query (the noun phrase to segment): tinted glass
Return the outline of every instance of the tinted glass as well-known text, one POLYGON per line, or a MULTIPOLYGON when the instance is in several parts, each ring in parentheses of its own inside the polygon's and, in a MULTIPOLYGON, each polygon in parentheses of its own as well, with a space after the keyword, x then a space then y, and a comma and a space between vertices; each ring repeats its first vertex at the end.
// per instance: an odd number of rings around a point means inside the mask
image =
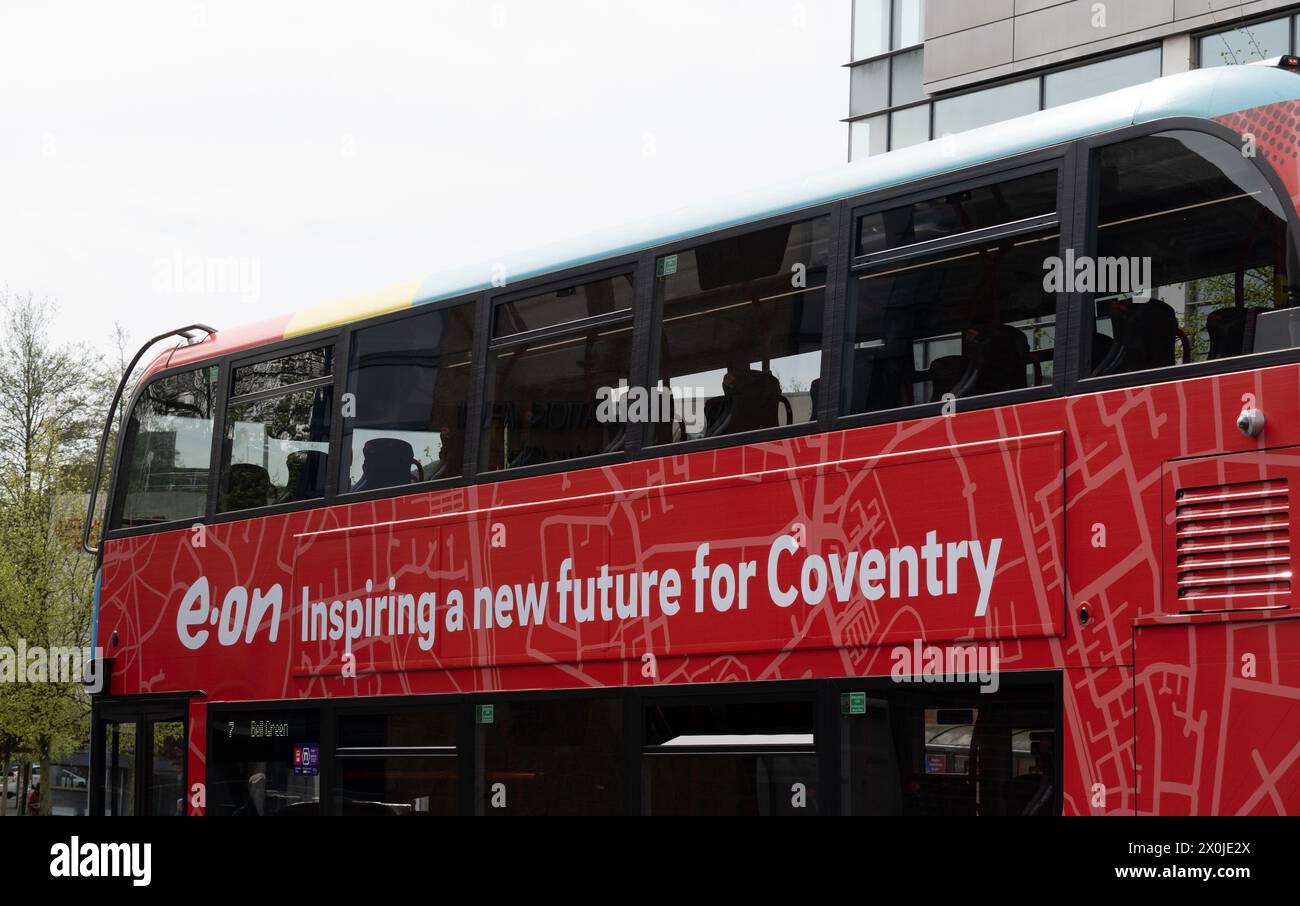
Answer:
POLYGON ((647 814, 699 815, 812 815, 818 812, 818 761, 815 748, 813 703, 809 702, 703 702, 647 706, 644 713, 643 807, 647 814))
POLYGON ((866 691, 866 712, 841 715, 842 812, 849 815, 970 816, 1046 816, 1057 814, 1059 760, 1052 701, 1055 694, 1050 687, 1005 689, 990 693, 956 685, 942 691, 903 689, 866 691))
POLYGON ((498 339, 513 334, 558 325, 591 317, 629 310, 632 304, 632 283, 630 275, 621 275, 497 304, 494 313, 493 337, 498 339))
POLYGON ((328 376, 332 373, 332 348, 322 348, 285 356, 268 361, 235 368, 231 394, 235 397, 251 393, 276 389, 305 381, 328 376))
POLYGON ((1057 191, 1057 171, 1050 170, 999 183, 991 184, 864 215, 857 219, 857 255, 863 255, 1053 213, 1056 209, 1057 191))
POLYGON ((146 386, 137 401, 124 430, 123 474, 115 504, 114 527, 134 527, 204 516, 209 480, 217 367, 207 367, 157 380, 146 386))
POLYGON ((1049 74, 1044 77, 1044 106, 1048 108, 1136 85, 1158 78, 1161 73, 1161 52, 1158 48, 1049 74))
POLYGON ((476 727, 483 765, 476 789, 476 813, 490 815, 604 815, 624 812, 625 800, 622 698, 613 697, 554 701, 522 701, 495 703, 490 724, 480 717, 476 727))
POLYGON ((1199 132, 1173 131, 1111 146, 1099 152, 1100 205, 1096 263, 1090 276, 1076 267, 1076 282, 1088 280, 1077 288, 1095 293, 1092 355, 1084 370, 1101 376, 1298 345, 1293 258, 1289 254, 1288 226, 1282 204, 1252 162, 1234 146, 1199 132))
POLYGON ((187 751, 184 721, 158 721, 150 724, 152 735, 151 767, 149 773, 150 787, 148 794, 150 814, 156 816, 184 816, 186 812, 184 776, 184 759, 187 751))
POLYGON ((471 356, 475 306, 471 303, 392 321, 355 331, 350 346, 347 385, 351 399, 343 405, 342 490, 362 491, 459 476, 462 471, 468 399, 472 380, 471 356))
POLYGON ((934 136, 939 137, 947 134, 956 133, 1012 118, 1036 111, 1039 107, 1039 83, 1037 79, 1030 79, 937 101, 934 106, 934 136))
POLYGON ((303 765, 301 756, 294 756, 306 746, 320 752, 319 716, 315 710, 280 710, 212 714, 211 745, 207 765, 207 814, 246 816, 315 815, 320 813, 319 765, 303 765))
POLYGON ((656 379, 664 390, 655 425, 655 442, 662 443, 807 422, 815 416, 820 372, 826 270, 829 252, 829 221, 825 217, 756 231, 657 259, 655 293, 663 312, 656 379))
POLYGON ((882 266, 856 278, 853 288, 853 324, 846 356, 846 402, 851 412, 875 411, 941 400, 947 394, 961 398, 1051 383, 1056 296, 1043 288, 1045 258, 1059 254, 1059 236, 1046 231, 882 266))
POLYGON ((322 386, 271 397, 229 405, 226 421, 227 466, 225 470, 219 508, 222 512, 317 498, 324 494, 328 456, 332 386, 322 386))
POLYGON ((105 738, 104 775, 104 816, 127 816, 135 814, 135 778, 137 762, 137 724, 133 721, 105 721, 103 726, 105 738))
POLYGON ((494 349, 489 355, 487 399, 490 403, 484 439, 484 471, 527 466, 622 450, 626 425, 599 418, 599 391, 628 381, 631 360, 632 326, 629 322, 592 328, 570 335, 494 349))
POLYGON ((347 715, 340 717, 336 767, 339 786, 336 796, 337 810, 344 815, 386 815, 409 816, 450 815, 458 813, 459 764, 456 746, 456 713, 454 708, 434 708, 378 714, 347 715))
POLYGON ((1252 24, 1202 37, 1199 41, 1199 65, 1203 68, 1227 65, 1242 65, 1274 57, 1291 52, 1289 20, 1285 18, 1252 24))

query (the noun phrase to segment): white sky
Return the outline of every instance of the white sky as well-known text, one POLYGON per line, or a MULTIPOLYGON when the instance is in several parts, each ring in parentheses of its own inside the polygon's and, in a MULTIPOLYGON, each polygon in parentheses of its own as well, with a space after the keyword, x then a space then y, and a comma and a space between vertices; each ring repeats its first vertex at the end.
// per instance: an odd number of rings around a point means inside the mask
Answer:
POLYGON ((51 297, 60 305, 59 338, 104 344, 116 320, 140 343, 155 332, 197 320, 222 328, 616 224, 845 161, 847 95, 850 0, 584 0, 422 0, 418 2, 33 2, 6 0, 0 10, 0 286, 51 297), (241 258, 256 293, 166 290, 180 261, 241 258))

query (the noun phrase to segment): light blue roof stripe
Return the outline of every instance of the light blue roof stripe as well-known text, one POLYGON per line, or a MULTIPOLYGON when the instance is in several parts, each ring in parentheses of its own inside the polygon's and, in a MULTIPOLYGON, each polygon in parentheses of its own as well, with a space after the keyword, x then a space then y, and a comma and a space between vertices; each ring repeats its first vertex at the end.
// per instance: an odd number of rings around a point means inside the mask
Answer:
POLYGON ((746 223, 945 172, 949 172, 1130 125, 1175 116, 1211 118, 1256 106, 1300 98, 1300 75, 1273 67, 1254 65, 1195 70, 987 126, 812 174, 797 180, 665 214, 547 246, 511 254, 431 275, 422 282, 414 304, 428 303, 481 291, 503 281, 508 284, 746 223))

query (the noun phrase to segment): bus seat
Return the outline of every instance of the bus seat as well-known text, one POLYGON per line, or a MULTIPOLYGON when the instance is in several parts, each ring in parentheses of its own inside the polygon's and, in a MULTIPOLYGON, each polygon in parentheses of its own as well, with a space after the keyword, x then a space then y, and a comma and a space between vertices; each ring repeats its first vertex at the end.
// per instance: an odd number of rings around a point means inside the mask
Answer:
POLYGON ((399 438, 382 437, 371 439, 365 443, 362 450, 363 460, 361 478, 352 486, 352 492, 412 484, 411 470, 414 465, 422 474, 422 469, 414 457, 413 449, 410 443, 399 438))
POLYGON ((1175 343, 1179 341, 1179 328, 1177 316, 1171 306, 1160 300, 1154 299, 1145 303, 1136 303, 1127 300, 1110 303, 1113 338, 1111 347, 1094 372, 1098 375, 1130 372, 1175 364, 1175 343))
POLYGON ((274 489, 268 470, 259 465, 251 463, 235 463, 230 466, 228 474, 226 495, 223 509, 234 510, 265 506, 271 502, 274 489))
POLYGON ((285 502, 311 499, 324 495, 324 470, 327 454, 322 451, 310 450, 298 450, 290 453, 285 460, 289 477, 285 490, 282 494, 279 502, 285 502))
POLYGON ((855 412, 887 410, 912 405, 912 384, 915 376, 910 342, 901 338, 886 341, 884 347, 854 348, 853 355, 851 410, 855 412))
POLYGON ((1024 388, 1026 384, 1026 368, 1030 362, 1028 339, 1022 330, 1010 325, 993 323, 968 327, 962 333, 962 358, 967 362, 967 370, 951 391, 958 397, 985 394, 1024 388))
POLYGON ((781 392, 779 380, 770 371, 736 367, 731 367, 723 379, 723 395, 707 401, 705 407, 707 425, 705 434, 711 436, 779 426, 782 403, 788 410, 788 403, 781 392))
POLYGON ((969 364, 966 356, 960 354, 937 357, 930 364, 929 371, 932 390, 931 401, 938 401, 946 394, 952 393, 967 372, 969 364))
POLYGON ((1206 329, 1209 340, 1208 359, 1216 359, 1240 355, 1253 348, 1253 338, 1255 322, 1258 313, 1258 309, 1233 306, 1217 309, 1208 314, 1206 320, 1206 329))

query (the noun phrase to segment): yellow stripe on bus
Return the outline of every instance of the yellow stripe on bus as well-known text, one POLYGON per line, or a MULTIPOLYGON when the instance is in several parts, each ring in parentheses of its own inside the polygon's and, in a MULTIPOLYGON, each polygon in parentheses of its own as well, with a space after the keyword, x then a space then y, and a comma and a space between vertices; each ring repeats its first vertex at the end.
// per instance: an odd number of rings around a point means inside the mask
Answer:
POLYGON ((285 338, 305 334, 369 317, 406 308, 412 305, 421 281, 412 281, 387 288, 347 297, 299 311, 291 316, 284 332, 285 338))

